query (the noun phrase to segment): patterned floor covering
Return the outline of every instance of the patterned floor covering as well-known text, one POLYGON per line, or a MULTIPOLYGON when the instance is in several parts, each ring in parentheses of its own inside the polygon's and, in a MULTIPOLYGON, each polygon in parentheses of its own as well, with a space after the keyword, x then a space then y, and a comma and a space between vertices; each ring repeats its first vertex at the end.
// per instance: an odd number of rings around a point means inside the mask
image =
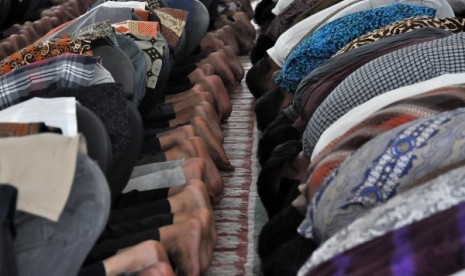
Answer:
MULTIPOLYGON (((212 263, 206 275, 258 275, 259 260, 255 253, 257 232, 264 223, 265 213, 256 193, 256 180, 259 168, 256 161, 256 151, 258 132, 255 125, 254 99, 248 90, 244 80, 231 95, 233 110, 232 114, 227 123, 223 125, 225 139, 224 147, 232 163, 237 169, 232 173, 223 173, 225 185, 225 195, 221 203, 215 206, 214 209, 218 233, 218 243, 215 250, 212 263)), ((252 66, 247 56, 240 57, 246 72, 252 66)))

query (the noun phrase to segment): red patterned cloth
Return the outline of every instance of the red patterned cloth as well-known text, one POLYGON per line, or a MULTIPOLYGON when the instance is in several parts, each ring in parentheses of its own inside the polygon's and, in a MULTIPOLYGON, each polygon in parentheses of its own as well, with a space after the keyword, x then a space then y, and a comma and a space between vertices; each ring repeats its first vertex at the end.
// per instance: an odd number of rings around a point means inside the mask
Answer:
POLYGON ((137 35, 141 35, 151 37, 156 37, 159 31, 160 27, 158 22, 142 21, 127 20, 127 21, 120 22, 112 25, 119 32, 124 34, 131 33, 137 35))

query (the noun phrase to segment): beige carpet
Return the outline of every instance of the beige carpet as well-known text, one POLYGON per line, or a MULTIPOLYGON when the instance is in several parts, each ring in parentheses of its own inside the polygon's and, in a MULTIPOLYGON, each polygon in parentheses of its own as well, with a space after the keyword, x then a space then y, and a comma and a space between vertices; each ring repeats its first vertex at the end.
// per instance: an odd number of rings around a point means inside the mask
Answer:
MULTIPOLYGON (((256 254, 256 238, 259 230, 263 224, 266 216, 256 193, 256 180, 259 168, 256 159, 256 152, 258 131, 255 126, 254 99, 248 90, 244 80, 231 95, 233 110, 232 114, 227 123, 223 125, 225 140, 224 147, 232 163, 237 169, 232 173, 223 173, 225 185, 225 195, 221 203, 215 206, 214 209, 218 233, 218 243, 215 250, 212 263, 206 275, 258 275, 259 260, 256 254)), ((240 57, 246 72, 251 65, 248 57, 240 57)))

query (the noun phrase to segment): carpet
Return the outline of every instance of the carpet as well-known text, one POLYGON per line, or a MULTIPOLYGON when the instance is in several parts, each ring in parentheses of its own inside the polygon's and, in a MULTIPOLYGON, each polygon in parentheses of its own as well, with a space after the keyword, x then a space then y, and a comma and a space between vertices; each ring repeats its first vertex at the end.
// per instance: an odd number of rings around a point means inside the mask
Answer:
MULTIPOLYGON (((257 139, 259 132, 256 128, 254 109, 255 99, 248 90, 244 79, 241 83, 231 94, 232 114, 228 121, 223 126, 225 140, 224 147, 232 163, 236 168, 234 172, 222 174, 225 184, 225 194, 223 200, 214 207, 214 211, 218 236, 218 242, 214 252, 212 264, 205 275, 259 275, 259 259, 256 253, 256 243, 258 234, 266 220, 266 214, 256 192, 256 184, 259 168, 256 158, 257 139)), ((246 72, 252 65, 247 56, 241 56, 240 59, 246 72)))

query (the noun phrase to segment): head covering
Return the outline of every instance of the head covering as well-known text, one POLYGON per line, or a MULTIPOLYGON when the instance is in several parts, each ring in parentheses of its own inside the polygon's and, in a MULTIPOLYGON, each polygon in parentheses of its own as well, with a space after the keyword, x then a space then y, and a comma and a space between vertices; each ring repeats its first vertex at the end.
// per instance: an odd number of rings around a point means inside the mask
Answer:
POLYGON ((363 34, 401 19, 416 16, 427 15, 434 16, 435 10, 431 8, 394 3, 390 5, 347 15, 337 19, 323 26, 299 44, 288 57, 280 73, 275 80, 279 86, 291 92, 295 91, 300 81, 310 72, 335 53, 346 44, 353 39, 363 34))
POLYGON ((366 64, 358 69, 339 84, 315 111, 306 127, 303 140, 304 152, 307 156, 311 156, 313 149, 321 134, 333 123, 351 109, 378 95, 397 88, 429 79, 444 74, 465 72, 465 33, 459 33, 448 37, 410 46, 382 56, 366 64))
POLYGON ((366 143, 340 165, 324 182, 313 198, 308 208, 306 220, 302 228, 307 237, 312 237, 319 241, 324 241, 351 222, 365 214, 366 211, 376 206, 383 204, 397 194, 401 193, 415 185, 436 176, 438 171, 458 163, 465 162, 465 155, 462 154, 465 149, 465 107, 451 111, 444 112, 434 116, 412 122, 387 132, 366 143))
POLYGON ((422 220, 459 204, 465 202, 465 193, 457 191, 463 190, 465 186, 465 167, 461 166, 442 174, 435 178, 394 197, 383 205, 377 207, 369 211, 363 216, 344 228, 320 246, 312 255, 300 270, 298 275, 305 275, 317 266, 328 261, 336 255, 388 233, 422 220))
POLYGON ((438 114, 438 113, 462 107, 465 107, 465 85, 444 87, 427 92, 420 95, 400 100, 374 113, 348 130, 344 133, 333 140, 313 159, 308 169, 308 178, 305 182, 305 187, 303 193, 306 197, 310 201, 316 191, 324 181, 337 167, 366 143, 378 136, 392 129, 415 120, 438 114))
POLYGON ((456 33, 463 32, 465 25, 465 18, 451 17, 446 18, 426 17, 416 17, 400 20, 398 21, 363 35, 353 40, 338 51, 335 55, 338 55, 359 47, 379 40, 391 36, 412 31, 413 30, 426 27, 432 27, 447 30, 456 33))
POLYGON ((311 275, 321 275, 348 274, 367 275, 374 272, 384 275, 448 275, 465 267, 465 262, 463 256, 465 233, 463 229, 465 222, 465 203, 462 202, 456 206, 409 225, 385 234, 368 242, 351 249, 334 257, 311 271, 311 275))
POLYGON ((401 34, 377 41, 371 44, 338 56, 333 57, 308 74, 300 83, 294 95, 293 103, 283 111, 287 118, 294 122, 294 127, 303 132, 311 116, 318 107, 337 85, 341 83, 346 77, 363 65, 383 55, 405 47, 443 37, 450 36, 450 32, 434 28, 423 28, 409 33, 401 34))

